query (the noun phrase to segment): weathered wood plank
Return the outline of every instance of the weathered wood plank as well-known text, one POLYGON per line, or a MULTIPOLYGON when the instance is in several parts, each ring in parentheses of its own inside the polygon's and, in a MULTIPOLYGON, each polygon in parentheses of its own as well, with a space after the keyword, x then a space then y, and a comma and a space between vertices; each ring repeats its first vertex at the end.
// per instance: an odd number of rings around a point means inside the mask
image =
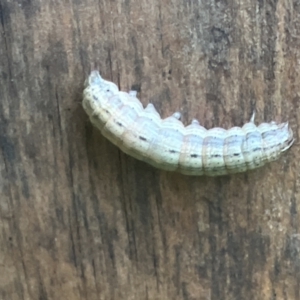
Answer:
POLYGON ((299 88, 300 5, 295 1, 187 1, 181 0, 159 1, 97 1, 93 0, 79 1, 18 1, 0 0, 0 190, 0 298, 5 300, 32 299, 167 299, 300 299, 300 281, 299 158, 298 143, 279 161, 253 172, 218 178, 195 178, 160 171, 127 156, 103 138, 90 123, 80 104, 84 80, 92 67, 99 67, 102 75, 118 84, 123 90, 138 89, 139 97, 144 104, 152 102, 165 118, 175 111, 182 111, 185 125, 196 116, 205 127, 241 125, 249 119, 255 107, 258 121, 289 120, 298 140, 299 88))

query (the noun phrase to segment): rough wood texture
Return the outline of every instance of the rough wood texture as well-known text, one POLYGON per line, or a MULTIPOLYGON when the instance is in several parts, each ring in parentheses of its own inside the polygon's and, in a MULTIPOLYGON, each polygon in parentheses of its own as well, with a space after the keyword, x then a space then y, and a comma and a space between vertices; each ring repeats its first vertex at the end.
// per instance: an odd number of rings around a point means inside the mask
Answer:
POLYGON ((227 1, 143 0, 121 1, 87 0, 83 1, 43 0, 22 1, 0 0, 0 189, 0 298, 4 300, 35 299, 177 299, 224 300, 241 299, 292 300, 300 298, 300 161, 299 142, 281 159, 257 171, 219 178, 191 177, 160 171, 123 154, 103 137, 90 123, 80 104, 84 80, 92 67, 97 66, 106 78, 119 84, 122 89, 138 89, 140 98, 145 105, 151 100, 164 117, 180 109, 186 124, 195 116, 205 127, 243 125, 256 107, 258 121, 289 121, 299 141, 300 4, 296 1, 279 0, 275 1, 231 0, 227 1))

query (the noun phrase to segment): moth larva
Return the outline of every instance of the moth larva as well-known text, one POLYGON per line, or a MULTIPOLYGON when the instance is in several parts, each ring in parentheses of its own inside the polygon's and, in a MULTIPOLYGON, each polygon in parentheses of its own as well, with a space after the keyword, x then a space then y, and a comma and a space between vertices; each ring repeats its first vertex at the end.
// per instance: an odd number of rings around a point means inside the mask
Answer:
POLYGON ((163 120, 150 102, 145 109, 136 96, 136 92, 132 90, 128 93, 120 91, 114 83, 102 79, 98 71, 92 71, 89 77, 86 81, 83 99, 83 106, 93 124, 101 130, 102 134, 124 152, 138 159, 146 162, 158 168, 170 171, 177 171, 189 175, 202 175, 215 176, 236 173, 260 167, 266 163, 277 159, 281 153, 290 148, 294 141, 293 133, 288 123, 276 124, 275 122, 263 123, 258 126, 254 125, 254 113, 249 123, 241 127, 234 127, 228 130, 220 128, 215 128, 208 130, 201 126, 197 120, 193 120, 191 124, 185 127, 179 119, 181 114, 177 112, 163 120))

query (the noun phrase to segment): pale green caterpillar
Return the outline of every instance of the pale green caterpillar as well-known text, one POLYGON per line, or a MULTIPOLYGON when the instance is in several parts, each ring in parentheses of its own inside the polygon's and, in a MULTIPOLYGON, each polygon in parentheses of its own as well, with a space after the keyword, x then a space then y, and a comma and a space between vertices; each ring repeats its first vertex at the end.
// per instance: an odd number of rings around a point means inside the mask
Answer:
POLYGON ((277 159, 281 153, 290 148, 294 141, 293 133, 288 123, 276 124, 275 122, 263 123, 258 126, 254 125, 254 113, 249 123, 241 127, 234 127, 228 130, 220 128, 215 128, 208 130, 201 126, 197 120, 193 120, 191 124, 185 127, 179 119, 181 114, 177 112, 163 120, 150 102, 145 109, 138 99, 135 91, 125 92, 120 91, 114 83, 102 79, 98 71, 92 71, 86 82, 83 97, 83 106, 93 124, 101 130, 102 134, 124 152, 138 159, 146 162, 158 168, 170 171, 176 171, 189 175, 201 175, 216 176, 241 172, 261 167, 266 163, 277 159))

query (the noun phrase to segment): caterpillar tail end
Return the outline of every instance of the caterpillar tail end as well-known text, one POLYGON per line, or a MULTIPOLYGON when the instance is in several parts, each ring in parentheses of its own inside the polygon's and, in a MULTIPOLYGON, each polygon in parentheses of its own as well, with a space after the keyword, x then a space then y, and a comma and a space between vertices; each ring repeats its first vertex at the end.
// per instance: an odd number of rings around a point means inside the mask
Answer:
POLYGON ((282 151, 283 152, 287 150, 292 146, 295 141, 295 139, 293 135, 293 132, 288 122, 287 122, 283 124, 283 128, 288 132, 288 137, 286 141, 286 147, 283 148, 282 151))

